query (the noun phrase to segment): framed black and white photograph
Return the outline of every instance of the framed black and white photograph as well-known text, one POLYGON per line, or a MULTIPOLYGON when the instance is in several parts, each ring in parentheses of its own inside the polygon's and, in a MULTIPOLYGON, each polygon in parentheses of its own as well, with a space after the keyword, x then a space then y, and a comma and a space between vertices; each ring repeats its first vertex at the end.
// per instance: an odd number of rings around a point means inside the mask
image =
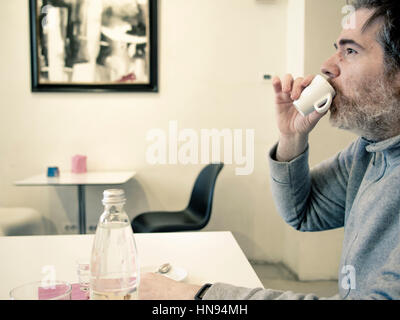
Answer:
POLYGON ((32 92, 38 92, 120 91, 158 92, 157 31, 157 0, 30 0, 31 62, 32 92))

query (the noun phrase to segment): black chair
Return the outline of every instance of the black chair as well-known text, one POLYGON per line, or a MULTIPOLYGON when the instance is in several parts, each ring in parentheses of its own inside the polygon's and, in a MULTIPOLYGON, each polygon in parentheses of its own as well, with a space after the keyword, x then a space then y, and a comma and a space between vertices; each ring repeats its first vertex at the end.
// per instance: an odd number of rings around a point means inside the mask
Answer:
POLYGON ((211 215, 214 189, 217 177, 225 164, 219 163, 217 164, 210 164, 203 168, 198 176, 194 185, 188 206, 183 211, 156 211, 143 213, 135 217, 132 221, 132 228, 135 233, 173 232, 195 230, 199 230, 203 228, 208 224, 211 215))

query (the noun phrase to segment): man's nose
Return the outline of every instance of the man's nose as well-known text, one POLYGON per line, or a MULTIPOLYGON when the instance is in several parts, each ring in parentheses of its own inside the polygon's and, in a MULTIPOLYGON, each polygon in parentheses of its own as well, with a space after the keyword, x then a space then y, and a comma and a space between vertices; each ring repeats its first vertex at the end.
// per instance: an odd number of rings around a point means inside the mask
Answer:
POLYGON ((321 72, 328 77, 332 79, 335 78, 339 77, 340 73, 340 69, 336 62, 336 56, 334 55, 324 62, 321 68, 321 72))

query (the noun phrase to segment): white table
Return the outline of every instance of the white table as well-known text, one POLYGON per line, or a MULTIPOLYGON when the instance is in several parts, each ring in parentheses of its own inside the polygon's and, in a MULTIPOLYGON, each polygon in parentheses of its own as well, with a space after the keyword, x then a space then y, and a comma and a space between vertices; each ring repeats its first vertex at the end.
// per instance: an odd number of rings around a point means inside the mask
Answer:
MULTIPOLYGON (((163 264, 167 262, 185 269, 189 273, 184 282, 200 285, 206 283, 222 282, 250 288, 262 287, 262 284, 233 236, 231 232, 184 232, 180 233, 170 233, 136 234, 135 236, 141 267, 163 264)), ((0 300, 9 299, 9 290, 21 284, 42 280, 50 271, 55 273, 56 279, 77 283, 77 278, 75 260, 90 257, 93 239, 93 235, 65 235, 59 236, 5 237, 0 237, 0 253, 1 257, 0 270, 0 300)))
POLYGON ((45 174, 33 176, 23 180, 17 181, 13 184, 17 186, 78 186, 79 219, 79 230, 81 234, 86 234, 86 214, 85 191, 85 185, 114 185, 123 184, 135 176, 136 172, 130 171, 128 172, 89 172, 81 174, 75 174, 67 172, 61 172, 60 176, 48 178, 45 174))

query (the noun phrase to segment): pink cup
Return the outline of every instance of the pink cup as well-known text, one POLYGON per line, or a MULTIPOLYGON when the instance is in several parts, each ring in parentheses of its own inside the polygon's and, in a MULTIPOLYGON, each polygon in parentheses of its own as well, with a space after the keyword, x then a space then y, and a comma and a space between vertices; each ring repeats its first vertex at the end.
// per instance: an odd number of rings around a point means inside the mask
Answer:
POLYGON ((81 173, 86 173, 87 171, 87 166, 86 161, 87 163, 87 157, 82 155, 76 155, 72 157, 72 173, 80 174, 81 173))

